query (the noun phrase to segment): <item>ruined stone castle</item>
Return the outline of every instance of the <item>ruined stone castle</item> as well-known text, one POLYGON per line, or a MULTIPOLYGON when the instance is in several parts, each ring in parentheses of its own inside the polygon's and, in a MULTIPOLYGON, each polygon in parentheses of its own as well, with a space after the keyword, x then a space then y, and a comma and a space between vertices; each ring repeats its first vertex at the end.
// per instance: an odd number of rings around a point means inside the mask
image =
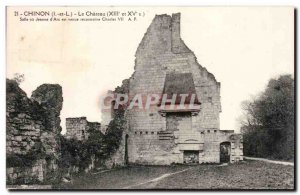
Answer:
POLYGON ((86 117, 76 117, 74 118, 66 118, 66 133, 65 137, 68 139, 73 138, 79 140, 84 140, 88 139, 89 135, 89 130, 95 130, 100 132, 101 124, 97 122, 89 122, 86 117))
MULTIPOLYGON (((180 13, 171 15, 156 15, 146 32, 136 52, 135 71, 127 83, 129 97, 133 97, 137 94, 166 94, 171 95, 175 93, 183 93, 194 94, 197 99, 197 103, 200 105, 198 109, 188 109, 188 108, 173 110, 166 108, 162 109, 157 105, 152 105, 150 109, 139 110, 134 108, 126 110, 125 115, 127 122, 126 130, 123 134, 122 144, 119 150, 112 159, 115 163, 152 164, 150 165, 166 165, 174 163, 206 163, 235 162, 243 160, 243 144, 242 135, 235 134, 233 130, 220 130, 220 114, 221 110, 220 91, 220 84, 213 75, 198 63, 195 55, 185 44, 181 38, 180 33, 180 13)), ((103 115, 107 122, 110 115, 105 112, 103 115)), ((105 126, 105 119, 103 123, 105 126)))
POLYGON ((7 79, 6 84, 6 158, 7 162, 6 177, 8 184, 23 184, 35 182, 43 182, 48 177, 54 177, 57 175, 58 163, 60 156, 60 139, 59 139, 61 130, 60 121, 60 112, 63 104, 62 89, 60 85, 56 84, 43 84, 33 91, 31 96, 29 99, 25 92, 21 89, 16 81, 7 79))

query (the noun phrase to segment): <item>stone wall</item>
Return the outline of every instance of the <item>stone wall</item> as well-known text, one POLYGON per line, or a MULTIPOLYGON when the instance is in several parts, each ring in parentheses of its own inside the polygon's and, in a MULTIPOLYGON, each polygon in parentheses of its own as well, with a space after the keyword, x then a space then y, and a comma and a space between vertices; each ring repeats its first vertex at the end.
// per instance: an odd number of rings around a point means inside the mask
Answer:
POLYGON ((7 79, 6 84, 6 101, 7 105, 6 114, 6 141, 7 163, 7 181, 11 183, 17 180, 24 178, 28 181, 27 177, 35 175, 35 172, 38 176, 39 180, 43 180, 46 175, 41 176, 41 173, 46 173, 45 166, 49 171, 57 169, 57 162, 60 156, 59 152, 60 148, 59 138, 61 129, 59 116, 62 106, 63 99, 62 96, 62 89, 59 85, 47 84, 42 85, 33 92, 31 98, 28 98, 26 94, 18 85, 15 81, 7 79), (17 159, 22 160, 27 159, 28 163, 21 165, 16 164, 17 159), (41 163, 46 161, 46 165, 41 167, 41 163))
MULTIPOLYGON (((129 163, 148 164, 160 164, 183 163, 183 151, 188 150, 195 150, 199 151, 199 163, 220 163, 220 143, 227 141, 236 148, 231 150, 238 157, 232 159, 242 160, 242 152, 235 147, 241 148, 242 143, 234 144, 237 141, 232 142, 230 136, 234 134, 233 132, 228 133, 220 130, 220 123, 219 114, 221 111, 220 88, 220 83, 216 81, 215 77, 197 62, 197 59, 193 52, 185 45, 180 36, 180 14, 173 14, 172 16, 164 14, 165 15, 156 15, 146 32, 136 52, 135 71, 129 81, 129 97, 133 97, 137 94, 156 94, 161 95, 164 91, 165 83, 167 75, 191 75, 193 83, 194 90, 201 104, 199 112, 190 112, 190 117, 184 120, 177 118, 179 123, 178 130, 174 129, 170 131, 169 127, 172 126, 172 119, 168 117, 168 113, 164 113, 159 106, 153 105, 149 110, 136 108, 126 110, 127 129, 124 133, 128 138, 128 157, 129 163)), ((124 144, 119 151, 118 160, 124 153, 124 144)))
POLYGON ((45 110, 45 115, 43 116, 47 117, 44 119, 45 123, 45 128, 47 129, 51 129, 51 132, 58 134, 60 133, 62 129, 60 125, 61 120, 60 117, 60 112, 62 108, 63 97, 62 96, 62 89, 60 85, 54 85, 44 84, 40 86, 37 89, 32 92, 31 100, 34 101, 38 102, 41 107, 45 110))
POLYGON ((15 183, 21 184, 32 183, 43 182, 45 178, 47 169, 46 166, 47 162, 43 159, 38 159, 33 165, 29 167, 10 167, 6 169, 7 179, 8 183, 14 184, 15 183))
POLYGON ((176 144, 176 136, 180 137, 180 144, 192 138, 196 139, 195 144, 203 143, 204 139, 201 139, 200 131, 211 128, 220 129, 219 118, 219 112, 221 111, 220 98, 220 84, 215 80, 214 76, 210 73, 198 63, 195 56, 192 51, 187 48, 180 36, 180 14, 173 14, 172 16, 166 15, 159 15, 154 18, 143 39, 136 53, 136 60, 135 71, 130 80, 130 87, 129 92, 131 97, 138 93, 149 94, 161 94, 163 90, 166 76, 168 74, 178 74, 191 73, 194 82, 195 90, 201 104, 201 111, 196 115, 191 116, 191 121, 190 128, 186 128, 177 135, 175 133, 175 139, 163 140, 159 140, 158 133, 167 131, 167 122, 166 117, 161 115, 157 106, 153 106, 151 110, 138 111, 136 110, 131 110, 127 112, 129 123, 128 133, 131 138, 129 151, 132 151, 128 161, 140 163, 159 164, 169 164, 173 162, 182 162, 181 158, 182 154, 178 144, 176 144), (143 132, 138 137, 133 132, 143 132), (150 131, 154 134, 145 134, 146 131, 150 131))
POLYGON ((79 140, 84 140, 88 139, 89 135, 89 130, 92 130, 101 131, 101 124, 97 122, 91 122, 87 121, 86 117, 77 117, 73 118, 66 118, 66 125, 67 133, 66 131, 65 137, 68 139, 73 138, 79 140))

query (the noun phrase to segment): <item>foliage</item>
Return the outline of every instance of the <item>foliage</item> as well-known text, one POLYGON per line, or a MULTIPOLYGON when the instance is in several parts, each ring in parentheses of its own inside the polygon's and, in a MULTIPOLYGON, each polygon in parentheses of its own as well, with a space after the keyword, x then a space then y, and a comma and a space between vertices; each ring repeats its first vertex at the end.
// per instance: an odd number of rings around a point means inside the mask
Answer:
POLYGON ((291 75, 283 75, 276 79, 271 79, 268 84, 266 90, 258 97, 250 101, 243 102, 242 107, 244 111, 244 118, 241 129, 244 136, 244 155, 290 160, 294 159, 294 127, 295 123, 294 114, 294 81, 291 75))
POLYGON ((110 123, 107 130, 107 132, 104 136, 99 130, 89 129, 89 136, 87 140, 82 141, 75 139, 67 139, 61 136, 61 156, 60 163, 59 167, 63 170, 67 170, 75 166, 79 168, 79 171, 83 171, 92 161, 92 159, 100 160, 101 161, 105 160, 111 156, 118 148, 121 142, 122 134, 124 127, 125 122, 124 115, 124 111, 116 111, 114 119, 110 123))
POLYGON ((101 159, 103 156, 103 136, 101 132, 100 131, 96 131, 90 130, 90 135, 88 139, 84 141, 81 141, 73 138, 71 139, 67 139, 62 136, 61 139, 61 154, 60 167, 65 169, 66 170, 74 166, 79 168, 80 171, 84 170, 92 161, 92 157, 93 158, 101 159))
POLYGON ((71 139, 69 140, 62 136, 60 141, 61 145, 61 157, 59 166, 62 167, 68 168, 69 167, 76 164, 76 160, 77 152, 80 148, 79 149, 81 142, 75 139, 71 139))
POLYGON ((121 142, 122 136, 123 130, 124 132, 124 127, 126 122, 124 116, 124 111, 122 110, 115 110, 114 117, 114 119, 109 123, 108 128, 105 135, 104 142, 105 146, 104 151, 107 157, 111 156, 114 152, 118 149, 121 142))
MULTIPOLYGON (((125 108, 121 107, 114 110, 114 117, 109 124, 104 136, 98 129, 94 129, 93 125, 88 131, 89 135, 87 140, 80 141, 75 139, 67 139, 62 136, 61 139, 61 158, 59 167, 63 170, 69 169, 75 166, 79 168, 79 172, 80 171, 84 170, 94 159, 97 164, 102 163, 115 153, 119 147, 122 139, 122 135, 125 127, 126 121, 124 116, 125 108)), ((127 79, 122 82, 122 86, 115 89, 115 93, 121 93, 123 94, 128 93, 129 80, 127 79)))
POLYGON ((12 80, 16 81, 19 86, 21 82, 22 83, 25 79, 25 78, 24 74, 15 73, 14 76, 14 78, 12 80))

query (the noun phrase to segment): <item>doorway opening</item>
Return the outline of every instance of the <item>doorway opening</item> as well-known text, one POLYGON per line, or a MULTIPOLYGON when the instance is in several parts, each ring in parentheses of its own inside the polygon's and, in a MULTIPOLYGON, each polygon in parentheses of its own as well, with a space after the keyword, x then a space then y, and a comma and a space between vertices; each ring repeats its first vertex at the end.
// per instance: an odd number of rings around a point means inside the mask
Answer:
POLYGON ((231 143, 229 142, 222 142, 220 145, 220 163, 226 163, 230 162, 231 145, 231 143))

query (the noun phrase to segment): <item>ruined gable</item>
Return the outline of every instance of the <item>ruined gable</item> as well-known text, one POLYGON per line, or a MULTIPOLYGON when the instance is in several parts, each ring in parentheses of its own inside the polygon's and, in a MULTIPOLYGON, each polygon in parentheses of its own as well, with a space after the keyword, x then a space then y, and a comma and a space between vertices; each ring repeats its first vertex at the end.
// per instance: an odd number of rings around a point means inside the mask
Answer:
MULTIPOLYGON (((186 45, 181 38, 180 33, 180 13, 169 15, 156 15, 146 32, 136 51, 135 70, 129 81, 129 88, 128 92, 130 98, 135 97, 139 94, 146 95, 156 94, 160 96, 167 94, 170 99, 173 94, 190 94, 185 103, 189 103, 191 99, 190 95, 195 95, 196 99, 195 103, 201 106, 191 109, 180 109, 174 110, 160 107, 161 101, 157 104, 151 105, 149 109, 141 109, 138 107, 127 108, 126 112, 127 128, 123 135, 122 148, 118 151, 123 151, 123 158, 124 162, 143 164, 158 164, 187 163, 191 162, 198 163, 220 163, 221 143, 230 143, 230 162, 242 160, 242 147, 241 138, 235 139, 231 139, 232 132, 230 132, 220 130, 220 122, 219 115, 221 111, 220 90, 220 83, 215 79, 214 75, 210 73, 198 63, 195 55, 186 45)), ((175 104, 179 103, 180 99, 176 99, 175 104)))
MULTIPOLYGON (((214 76, 210 73, 198 63, 195 56, 191 50, 186 47, 180 36, 180 14, 174 14, 171 16, 163 14, 165 15, 156 15, 144 36, 137 50, 136 55, 135 71, 130 80, 130 84, 129 91, 130 97, 134 97, 134 95, 139 93, 146 94, 163 94, 165 89, 172 85, 172 80, 174 80, 173 84, 176 88, 180 88, 175 84, 176 80, 176 75, 184 75, 185 79, 181 80, 187 84, 183 86, 181 92, 186 92, 190 89, 192 93, 196 93, 198 99, 202 105, 202 111, 207 115, 197 118, 199 124, 201 123, 202 128, 219 128, 219 112, 221 111, 220 94, 220 84, 215 80, 214 76)), ((141 120, 140 125, 138 121, 132 126, 140 127, 144 127, 143 120, 141 120)), ((160 125, 153 125, 153 128, 158 129, 163 129, 163 121, 160 125)), ((180 91, 176 89, 172 89, 174 93, 180 91)), ((168 89, 165 93, 171 93, 168 89)), ((129 115, 134 115, 134 113, 129 113, 129 115)), ((145 113, 145 117, 150 113, 145 113)), ((154 116, 158 113, 154 113, 154 116)))

